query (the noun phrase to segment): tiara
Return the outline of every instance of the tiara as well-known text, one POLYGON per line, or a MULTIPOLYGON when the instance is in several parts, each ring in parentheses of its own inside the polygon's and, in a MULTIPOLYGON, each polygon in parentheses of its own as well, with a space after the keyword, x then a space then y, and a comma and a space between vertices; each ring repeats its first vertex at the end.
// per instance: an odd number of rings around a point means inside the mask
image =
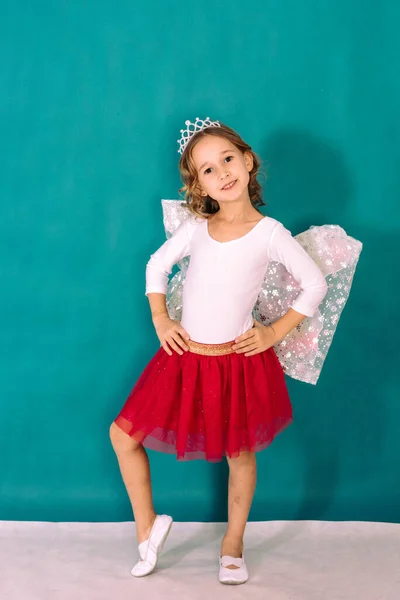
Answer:
POLYGON ((178 144, 179 144, 178 153, 182 154, 184 151, 191 137, 200 131, 208 127, 221 127, 219 121, 212 122, 208 116, 204 121, 196 117, 195 122, 191 124, 190 120, 185 120, 185 125, 187 126, 186 130, 181 129, 181 138, 177 140, 178 144))

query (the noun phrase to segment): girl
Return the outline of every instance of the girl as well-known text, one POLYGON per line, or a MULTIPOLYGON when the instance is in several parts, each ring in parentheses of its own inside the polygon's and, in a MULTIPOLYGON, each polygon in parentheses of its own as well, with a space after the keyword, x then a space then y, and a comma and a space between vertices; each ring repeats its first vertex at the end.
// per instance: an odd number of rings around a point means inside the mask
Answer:
POLYGON ((131 574, 140 577, 153 572, 173 519, 167 515, 156 515, 153 505, 149 462, 145 447, 175 453, 179 460, 203 459, 219 462, 225 456, 229 464, 228 523, 219 558, 219 582, 231 584, 244 583, 249 577, 243 550, 243 537, 256 485, 256 453, 269 445, 277 434, 292 422, 293 416, 282 367, 273 348, 307 317, 312 317, 328 290, 324 275, 310 256, 281 223, 260 213, 258 207, 263 204, 260 185, 256 178, 260 163, 255 153, 232 129, 207 117, 204 121, 186 122, 187 128, 179 141, 180 169, 188 216, 165 243, 151 257, 146 268, 146 289, 155 330, 161 346, 143 372, 111 427, 111 438, 134 514, 140 559, 131 574), (270 261, 281 262, 302 288, 287 312, 272 324, 266 326, 254 320, 252 313, 270 261), (170 319, 166 303, 168 278, 173 266, 187 256, 191 258, 184 283, 181 321, 170 319))

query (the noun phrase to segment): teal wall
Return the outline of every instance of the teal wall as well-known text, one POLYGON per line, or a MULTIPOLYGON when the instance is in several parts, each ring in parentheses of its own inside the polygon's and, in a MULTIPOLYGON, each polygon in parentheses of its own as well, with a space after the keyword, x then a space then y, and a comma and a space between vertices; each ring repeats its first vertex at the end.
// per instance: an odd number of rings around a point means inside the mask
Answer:
MULTIPOLYGON (((0 403, 0 519, 118 521, 132 518, 107 430, 144 366, 158 347, 144 294, 144 266, 150 254, 164 241, 160 199, 178 197, 176 138, 186 118, 210 116, 236 128, 261 156, 270 173, 265 189, 269 213, 297 234, 312 224, 337 223, 365 244, 353 288, 317 387, 288 380, 296 421, 258 456, 259 480, 250 519, 341 519, 400 521, 399 346, 394 330, 398 325, 399 192, 400 136, 400 81, 398 73, 400 6, 397 0, 335 0, 264 0, 198 3, 180 1, 143 3, 81 0, 30 2, 19 0, 0 4, 0 230, 1 314, 0 403)), ((226 520, 227 465, 201 462, 178 463, 174 457, 150 452, 157 511, 172 513, 177 520, 226 520)))

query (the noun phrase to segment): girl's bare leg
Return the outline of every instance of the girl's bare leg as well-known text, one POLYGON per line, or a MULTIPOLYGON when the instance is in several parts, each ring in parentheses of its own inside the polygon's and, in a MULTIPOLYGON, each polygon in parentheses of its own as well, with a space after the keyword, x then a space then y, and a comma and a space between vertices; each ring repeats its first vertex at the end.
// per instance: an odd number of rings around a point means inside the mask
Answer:
POLYGON ((113 447, 116 453, 122 477, 131 503, 135 521, 138 544, 144 541, 149 537, 150 531, 155 520, 156 514, 153 504, 149 460, 146 452, 143 446, 137 442, 124 432, 113 422, 110 428, 110 436, 113 447))
MULTIPOLYGON (((236 459, 227 458, 230 472, 229 476, 228 495, 228 528, 221 545, 221 556, 226 555, 232 556, 237 558, 241 557, 243 549, 243 537, 255 490, 256 484, 256 458, 255 453, 249 452, 243 452, 236 459)), ((237 567, 229 564, 228 568, 236 569, 237 567)))

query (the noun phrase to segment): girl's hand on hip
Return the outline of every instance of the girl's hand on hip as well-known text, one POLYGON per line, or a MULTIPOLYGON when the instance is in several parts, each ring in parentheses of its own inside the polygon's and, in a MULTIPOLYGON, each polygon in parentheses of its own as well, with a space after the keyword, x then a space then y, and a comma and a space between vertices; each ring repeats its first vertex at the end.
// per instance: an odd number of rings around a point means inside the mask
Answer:
POLYGON ((245 356, 251 356, 262 352, 270 348, 277 342, 274 330, 272 326, 265 326, 254 320, 254 327, 237 338, 235 340, 235 344, 231 347, 238 353, 244 353, 245 356))
POLYGON ((167 316, 161 316, 154 319, 153 321, 156 332, 162 346, 169 356, 173 354, 170 347, 179 354, 182 355, 184 351, 190 350, 185 342, 191 338, 181 325, 179 321, 172 320, 167 316))

